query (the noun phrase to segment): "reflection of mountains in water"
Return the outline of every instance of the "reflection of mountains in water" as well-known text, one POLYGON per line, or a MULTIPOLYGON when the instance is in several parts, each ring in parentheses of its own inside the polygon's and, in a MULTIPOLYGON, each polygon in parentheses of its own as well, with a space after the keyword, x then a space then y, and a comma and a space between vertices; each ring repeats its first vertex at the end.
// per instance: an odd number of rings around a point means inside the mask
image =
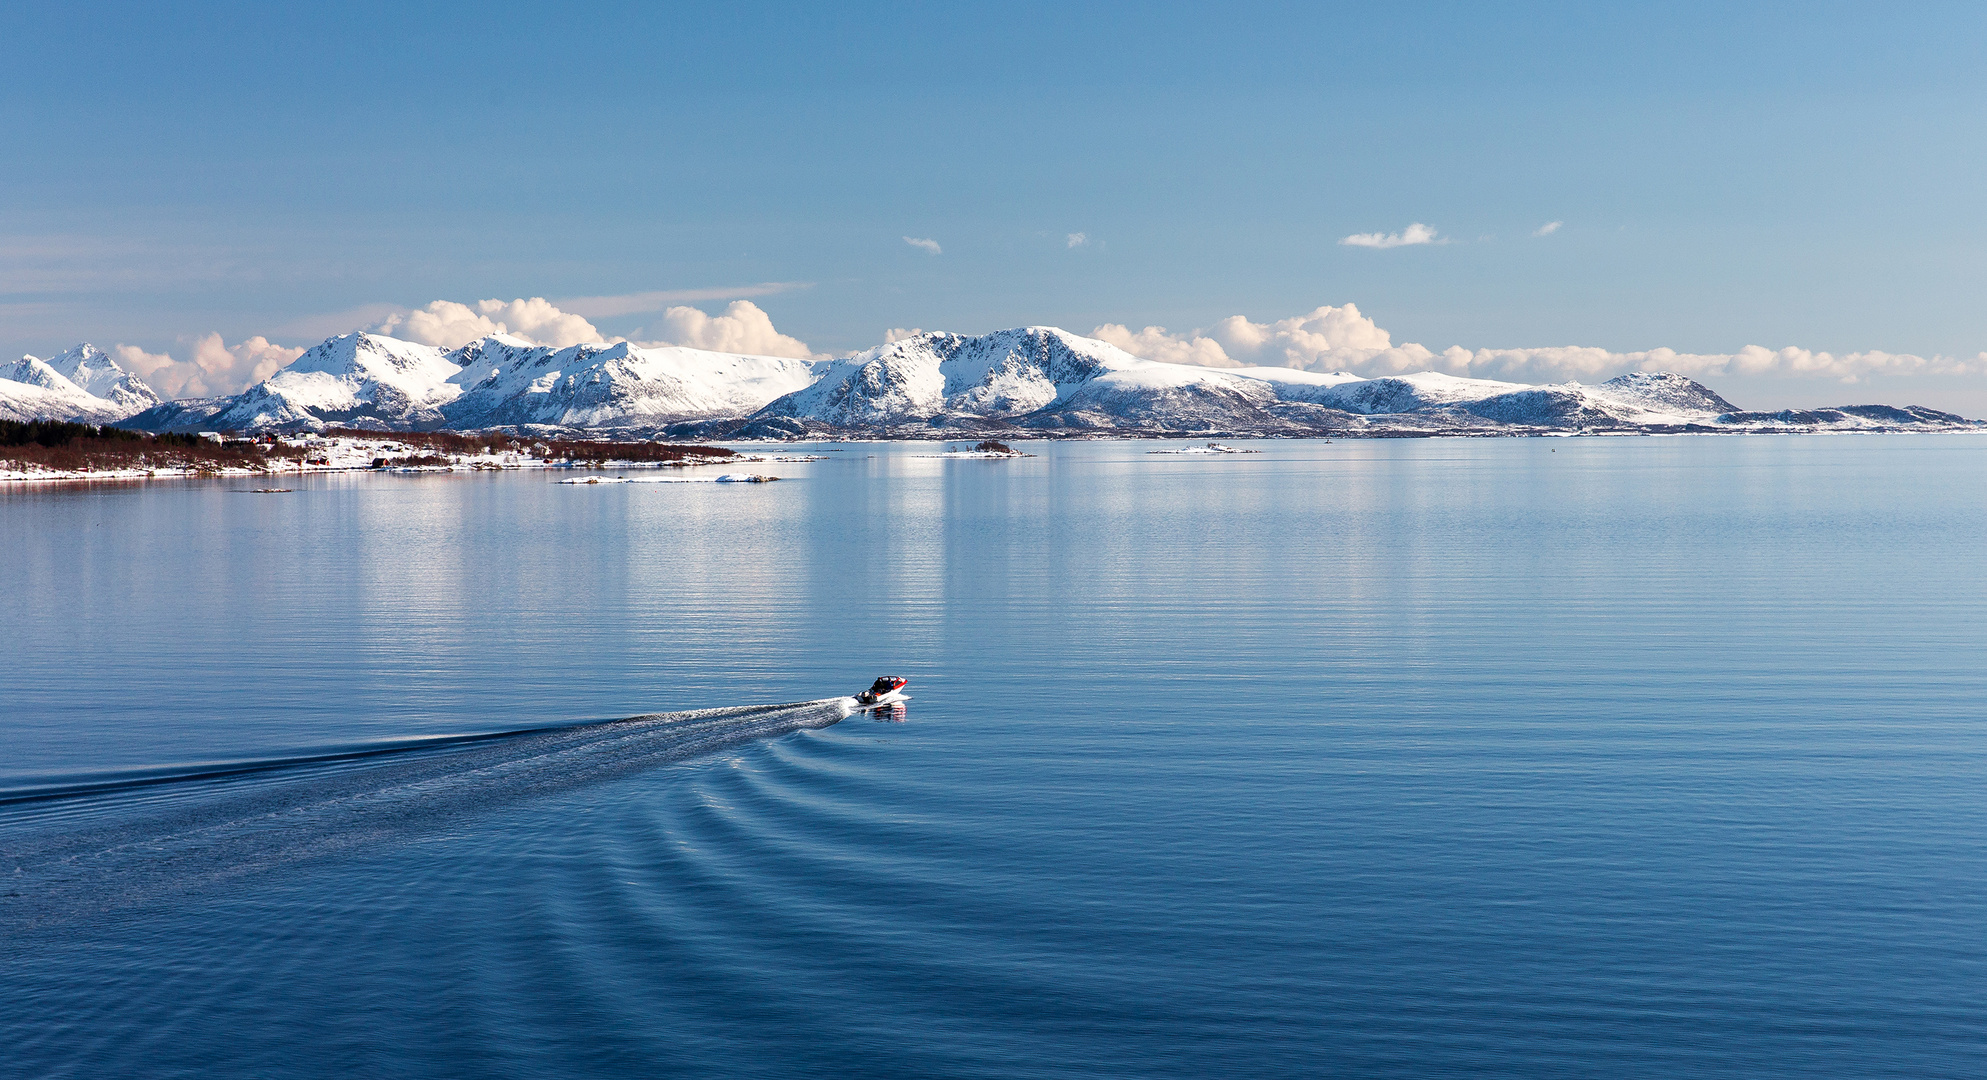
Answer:
POLYGON ((746 742, 834 724, 848 716, 847 698, 645 715, 616 721, 442 739, 293 758, 223 763, 172 772, 92 779, 0 793, 0 822, 8 836, 4 885, 0 887, 0 921, 23 930, 170 896, 293 860, 363 848, 382 839, 419 833, 467 812, 488 810, 717 752, 746 742))

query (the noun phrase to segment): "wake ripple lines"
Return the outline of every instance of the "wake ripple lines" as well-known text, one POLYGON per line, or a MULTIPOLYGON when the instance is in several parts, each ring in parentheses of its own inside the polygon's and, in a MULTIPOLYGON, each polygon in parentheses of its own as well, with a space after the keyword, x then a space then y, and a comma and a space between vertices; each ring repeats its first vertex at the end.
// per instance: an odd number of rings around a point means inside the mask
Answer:
POLYGON ((433 828, 454 818, 711 754, 737 744, 835 724, 849 714, 850 698, 833 698, 807 702, 652 714, 613 721, 413 745, 395 750, 276 761, 155 779, 126 788, 26 799, 0 810, 0 925, 14 931, 60 925, 225 882, 298 859, 357 849, 433 828))

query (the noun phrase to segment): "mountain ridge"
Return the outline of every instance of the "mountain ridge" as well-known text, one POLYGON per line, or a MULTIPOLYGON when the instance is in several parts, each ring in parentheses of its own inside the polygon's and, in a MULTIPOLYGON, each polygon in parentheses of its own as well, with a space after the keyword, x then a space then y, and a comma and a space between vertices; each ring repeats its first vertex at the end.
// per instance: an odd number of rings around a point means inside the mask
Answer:
POLYGON ((48 359, 48 365, 86 393, 110 402, 116 408, 138 411, 160 403, 164 399, 138 376, 125 370, 107 354, 86 341, 48 359))
POLYGON ((1425 371, 1373 377, 1278 368, 1213 368, 1146 360, 1103 341, 1044 325, 973 335, 924 331, 834 360, 804 360, 617 342, 554 347, 499 333, 447 350, 366 332, 327 339, 269 377, 229 397, 164 401, 95 346, 79 345, 49 362, 27 357, 0 374, 0 416, 116 422, 142 430, 307 431, 339 426, 383 431, 503 429, 697 439, 840 437, 942 438, 997 433, 1019 438, 1180 435, 1377 437, 1504 434, 1978 430, 1986 424, 1920 406, 1854 405, 1802 410, 1744 411, 1687 375, 1633 371, 1597 385, 1511 383, 1425 371))

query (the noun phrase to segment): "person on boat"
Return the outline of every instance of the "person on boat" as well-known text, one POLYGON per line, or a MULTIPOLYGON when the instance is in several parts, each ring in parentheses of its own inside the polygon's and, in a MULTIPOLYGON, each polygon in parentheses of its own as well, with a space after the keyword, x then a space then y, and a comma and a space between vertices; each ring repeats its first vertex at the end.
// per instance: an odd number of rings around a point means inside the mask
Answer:
POLYGON ((883 676, 876 679, 869 689, 856 695, 858 703, 864 705, 872 705, 907 685, 907 679, 895 676, 883 676))

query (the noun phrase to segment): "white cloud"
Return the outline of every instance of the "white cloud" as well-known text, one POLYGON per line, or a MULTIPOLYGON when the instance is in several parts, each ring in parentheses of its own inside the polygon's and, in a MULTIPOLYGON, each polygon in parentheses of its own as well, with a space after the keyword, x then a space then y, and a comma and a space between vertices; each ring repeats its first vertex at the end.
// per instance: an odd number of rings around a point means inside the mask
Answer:
POLYGON ((263 381, 304 354, 305 348, 277 345, 258 335, 232 346, 225 345, 220 334, 211 333, 195 342, 193 362, 201 371, 199 393, 222 393, 263 381))
POLYGON ((110 357, 121 367, 136 374, 162 394, 173 396, 175 391, 169 388, 175 381, 175 374, 171 369, 178 364, 168 353, 153 354, 134 346, 119 344, 109 350, 110 357))
POLYGON ((673 305, 710 301, 762 297, 813 287, 811 282, 767 282, 744 286, 655 291, 609 296, 573 297, 554 302, 561 310, 589 318, 604 318, 658 311, 673 305))
POLYGON ((941 247, 936 240, 928 238, 915 238, 907 235, 903 237, 904 242, 911 246, 925 251, 929 254, 935 256, 942 253, 941 247))
POLYGON ((169 398, 213 396, 235 393, 272 375, 304 353, 305 349, 279 346, 258 335, 232 346, 226 345, 218 332, 193 340, 191 358, 182 362, 165 353, 153 354, 133 346, 117 344, 109 353, 119 365, 137 374, 161 394, 169 398))
POLYGON ((1089 241, 1087 234, 1083 232, 1068 233, 1066 246, 1072 249, 1087 245, 1089 241))
MULTIPOLYGON (((278 326, 275 332, 290 338, 317 340, 358 330, 390 334, 412 340, 418 331, 404 328, 411 324, 426 327, 428 333, 446 340, 461 337, 444 329, 448 324, 455 323, 466 329, 506 321, 510 334, 537 339, 520 327, 537 324, 526 318, 510 319, 483 309, 529 304, 533 301, 491 301, 470 305, 457 305, 438 311, 435 303, 419 310, 432 318, 413 320, 414 310, 400 305, 385 303, 368 304, 338 312, 301 317, 278 326)), ((575 330, 587 320, 661 311, 670 306, 687 303, 760 297, 812 288, 812 282, 765 282, 749 285, 652 291, 617 295, 573 297, 546 302, 555 311, 581 318, 575 330)))
MULTIPOLYGON (((395 314, 370 327, 371 331, 450 350, 494 333, 504 333, 556 349, 584 343, 624 341, 622 337, 605 337, 588 320, 541 298, 509 300, 483 300, 471 305, 441 299, 413 311, 395 314)), ((805 343, 777 331, 766 312, 747 300, 735 300, 716 317, 690 306, 669 306, 648 329, 659 338, 639 345, 680 345, 713 351, 804 358, 817 356, 805 343)), ((647 303, 648 293, 630 297, 598 298, 594 300, 647 303)))
POLYGON ((1339 245, 1380 249, 1386 249, 1404 246, 1423 245, 1448 242, 1439 236, 1433 227, 1420 223, 1412 223, 1400 233, 1387 234, 1379 232, 1349 235, 1339 241, 1339 245))
MULTIPOLYGON (((1671 371, 1699 378, 1780 376, 1835 379, 1852 384, 1876 376, 1987 376, 1987 351, 1970 357, 1924 356, 1873 351, 1836 354, 1792 347, 1776 349, 1750 345, 1730 353, 1691 354, 1666 348, 1625 352, 1585 346, 1432 350, 1418 343, 1393 344, 1391 335, 1349 302, 1266 323, 1234 315, 1197 330, 1175 333, 1154 325, 1135 331, 1120 323, 1097 326, 1090 335, 1147 359, 1212 367, 1275 366, 1321 371, 1343 370, 1370 377, 1430 370, 1463 376, 1524 382, 1601 381, 1627 371, 1671 371)), ((305 351, 255 336, 231 346, 216 332, 188 341, 191 356, 185 360, 120 343, 110 350, 112 357, 168 397, 232 394, 281 370, 305 351)), ((484 302, 472 306, 443 300, 387 318, 399 337, 450 348, 488 333, 507 332, 556 347, 602 340, 587 321, 541 299, 484 302)), ((806 343, 776 330, 769 315, 748 300, 735 300, 718 316, 685 305, 667 308, 657 329, 666 338, 643 345, 682 345, 711 351, 819 359, 806 343)), ((883 339, 893 343, 923 333, 921 329, 891 328, 883 339)))
POLYGON ((920 328, 892 328, 885 331, 884 340, 886 344, 906 340, 923 334, 927 332, 920 328))
POLYGON ((579 315, 565 312, 541 298, 478 301, 475 307, 441 299, 408 313, 392 315, 369 328, 373 332, 450 350, 491 334, 506 333, 543 345, 561 347, 603 340, 599 331, 579 315))
MULTIPOLYGON (((1373 356, 1394 350, 1389 335, 1350 303, 1339 307, 1321 306, 1308 313, 1268 323, 1254 323, 1242 316, 1231 316, 1206 328, 1173 335, 1162 327, 1150 326, 1135 333, 1120 325, 1108 324, 1095 328, 1092 335, 1147 359, 1212 366, 1271 366, 1335 370, 1352 363, 1368 363, 1373 356)), ((1420 356, 1402 357, 1404 363, 1420 356)))
MULTIPOLYGON (((437 300, 418 309, 391 313, 368 328, 373 332, 443 348, 454 348, 492 333, 506 333, 555 348, 604 340, 588 321, 541 298, 509 300, 482 300, 473 305, 437 300)), ((112 357, 168 397, 208 396, 235 393, 270 376, 302 355, 305 349, 276 345, 260 335, 229 347, 217 333, 191 340, 191 357, 185 360, 123 344, 111 349, 112 357)), ((679 344, 712 351, 807 358, 816 356, 805 343, 776 331, 767 313, 748 301, 737 300, 717 317, 684 305, 668 308, 657 327, 668 339, 651 344, 679 344)))
POLYGON ((1836 379, 1851 384, 1873 375, 1966 375, 1987 373, 1987 352, 1974 357, 1929 357, 1873 351, 1838 354, 1791 347, 1774 350, 1751 344, 1731 353, 1695 354, 1664 348, 1623 352, 1580 346, 1497 349, 1449 348, 1440 355, 1440 368, 1459 375, 1533 382, 1562 381, 1598 382, 1628 371, 1670 371, 1696 377, 1786 376, 1836 379))
POLYGON ((1592 347, 1559 347, 1473 350, 1452 348, 1442 353, 1446 367, 1458 374, 1531 381, 1552 380, 1599 381, 1630 370, 1675 372, 1696 377, 1724 377, 1785 376, 1833 378, 1848 384, 1876 375, 1970 375, 1987 373, 1987 352, 1973 357, 1929 357, 1873 351, 1838 354, 1791 347, 1774 350, 1751 344, 1729 354, 1682 353, 1667 348, 1619 353, 1592 347))
POLYGON ((1163 327, 1149 326, 1135 332, 1120 324, 1105 324, 1092 330, 1090 336, 1107 342, 1136 356, 1157 361, 1213 367, 1237 367, 1242 365, 1228 356, 1219 343, 1198 334, 1175 335, 1167 333, 1163 327))
POLYGON ((409 309, 401 305, 386 303, 372 303, 339 311, 299 317, 277 325, 270 332, 296 340, 320 341, 330 337, 365 329, 396 315, 405 316, 409 309))
POLYGON ((1535 237, 1542 237, 1550 235, 1558 231, 1564 225, 1563 221, 1556 220, 1546 223, 1535 230, 1532 234, 1535 237))
POLYGON ((739 300, 731 303, 722 315, 712 316, 696 308, 681 306, 669 308, 663 315, 664 340, 650 344, 680 345, 712 351, 810 359, 818 356, 802 341, 777 331, 768 314, 749 301, 739 300))
POLYGON ((1973 357, 1926 357, 1877 351, 1837 354, 1794 348, 1773 350, 1751 345, 1728 354, 1681 353, 1667 348, 1627 352, 1577 346, 1503 349, 1450 347, 1438 353, 1418 343, 1392 344, 1390 335, 1352 305, 1320 307, 1307 314, 1262 324, 1234 315, 1203 329, 1175 334, 1155 325, 1136 332, 1116 323, 1098 326, 1091 335, 1147 359, 1216 367, 1279 366, 1319 371, 1343 370, 1370 377, 1434 369, 1461 376, 1525 382, 1600 381, 1628 371, 1671 371, 1695 377, 1745 377, 1775 375, 1834 378, 1851 384, 1873 375, 1987 375, 1987 352, 1973 357))

